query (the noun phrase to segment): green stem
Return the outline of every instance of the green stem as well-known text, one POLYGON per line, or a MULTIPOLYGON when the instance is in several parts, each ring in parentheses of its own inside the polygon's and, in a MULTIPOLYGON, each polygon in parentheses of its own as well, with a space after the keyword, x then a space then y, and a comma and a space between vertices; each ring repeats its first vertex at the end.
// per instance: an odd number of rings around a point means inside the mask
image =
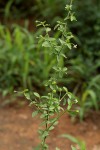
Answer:
POLYGON ((65 95, 59 100, 62 101, 67 94, 66 92, 65 95))
MULTIPOLYGON (((49 107, 47 111, 46 123, 45 127, 45 131, 48 131, 48 126, 49 114, 49 107)), ((47 135, 43 140, 42 149, 44 150, 44 146, 46 143, 47 135)))
POLYGON ((49 128, 52 127, 57 120, 59 120, 59 118, 63 116, 67 111, 67 108, 62 114, 58 116, 54 122, 49 126, 47 130, 51 129, 49 128))

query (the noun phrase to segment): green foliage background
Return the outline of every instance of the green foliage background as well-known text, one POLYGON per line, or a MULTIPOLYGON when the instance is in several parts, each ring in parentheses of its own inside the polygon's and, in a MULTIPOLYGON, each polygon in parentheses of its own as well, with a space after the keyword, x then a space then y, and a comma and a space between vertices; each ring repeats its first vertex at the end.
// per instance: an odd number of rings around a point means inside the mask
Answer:
MULTIPOLYGON (((0 0, 0 15, 1 19, 0 32, 0 89, 3 94, 11 92, 16 89, 19 89, 19 86, 22 89, 27 87, 32 89, 34 88, 40 92, 45 91, 43 84, 44 81, 49 78, 50 74, 53 74, 51 69, 55 61, 51 56, 48 56, 48 49, 44 48, 44 50, 37 42, 36 35, 37 37, 39 33, 43 32, 42 29, 34 32, 30 32, 25 28, 18 25, 14 26, 13 23, 8 29, 9 19, 14 20, 19 19, 19 20, 27 18, 31 18, 31 22, 35 19, 42 20, 47 20, 47 22, 51 23, 52 27, 56 21, 62 19, 66 15, 64 9, 66 4, 66 0, 34 0, 36 1, 30 0, 26 1, 22 0, 10 0, 8 1, 4 0, 0 0)), ((74 33, 75 37, 76 44, 78 45, 76 50, 73 50, 68 53, 68 58, 66 63, 64 59, 61 61, 61 65, 67 66, 69 69, 67 77, 63 78, 63 80, 58 83, 63 84, 69 88, 74 94, 78 96, 79 100, 80 110, 80 116, 82 117, 85 111, 89 108, 94 108, 97 110, 99 109, 100 99, 99 93, 100 89, 100 10, 100 0, 88 0, 84 1, 84 0, 74 2, 74 10, 76 14, 77 21, 70 25, 69 26, 70 30, 74 33)), ((56 37, 61 36, 56 31, 55 36, 56 37)))

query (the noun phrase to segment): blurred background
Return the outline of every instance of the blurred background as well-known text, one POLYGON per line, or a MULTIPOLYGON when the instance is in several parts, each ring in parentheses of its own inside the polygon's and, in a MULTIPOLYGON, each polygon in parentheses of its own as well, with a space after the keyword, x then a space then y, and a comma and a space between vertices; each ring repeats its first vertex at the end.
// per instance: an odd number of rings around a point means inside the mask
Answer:
MULTIPOLYGON (((13 102, 16 103, 16 100, 14 92, 15 90, 18 91, 23 90, 26 88, 37 91, 41 94, 45 94, 46 90, 44 86, 44 82, 49 78, 52 72, 52 67, 55 62, 51 55, 48 55, 48 49, 42 47, 38 42, 37 36, 41 34, 43 30, 36 27, 35 21, 38 20, 42 21, 46 20, 53 28, 57 20, 62 20, 66 16, 65 5, 70 1, 66 0, 18 0, 0 0, 0 84, 1 102, 1 106, 4 106, 13 102)), ((74 34, 75 38, 75 44, 77 44, 77 49, 72 49, 70 52, 64 51, 67 56, 67 60, 62 60, 62 65, 67 66, 68 68, 68 73, 66 77, 64 77, 60 83, 65 86, 77 96, 79 101, 78 106, 80 110, 79 116, 80 120, 81 120, 91 112, 95 114, 95 112, 100 115, 100 0, 83 0, 79 1, 75 0, 73 7, 74 11, 76 15, 77 21, 69 24, 70 31, 74 34)), ((54 32, 54 37, 59 37, 59 33, 54 32)))
MULTIPOLYGON (((41 93, 45 91, 44 86, 44 81, 48 79, 50 75, 52 67, 55 61, 49 54, 48 56, 48 50, 42 48, 41 44, 37 44, 37 36, 42 33, 42 29, 36 28, 35 21, 38 20, 44 21, 45 19, 52 27, 55 25, 56 21, 61 19, 66 16, 65 6, 68 1, 64 0, 31 0, 27 1, 21 0, 0 0, 0 90, 3 95, 9 94, 13 94, 13 90, 26 89, 24 88, 35 89, 41 93)), ((100 99, 99 93, 100 91, 100 4, 99 0, 89 0, 85 1, 84 0, 80 1, 75 1, 73 6, 76 15, 77 21, 68 25, 75 37, 75 41, 78 46, 76 50, 72 50, 69 52, 65 52, 68 58, 66 62, 63 60, 62 64, 68 67, 68 73, 67 77, 63 78, 62 83, 71 91, 78 96, 79 100, 79 105, 81 105, 81 114, 82 116, 85 110, 91 108, 95 109, 99 109, 100 99)), ((59 33, 54 33, 55 37, 59 36, 59 33)))

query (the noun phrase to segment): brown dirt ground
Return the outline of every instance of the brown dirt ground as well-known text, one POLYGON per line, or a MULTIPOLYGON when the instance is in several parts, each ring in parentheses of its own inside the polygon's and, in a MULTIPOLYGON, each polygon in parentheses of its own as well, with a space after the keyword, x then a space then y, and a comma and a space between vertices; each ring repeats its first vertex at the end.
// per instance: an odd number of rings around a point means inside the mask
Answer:
MULTIPOLYGON (((31 118, 32 108, 29 107, 25 105, 21 107, 1 107, 0 110, 0 150, 32 150, 39 142, 37 130, 40 122, 39 117, 31 118)), ((100 114, 93 112, 95 113, 91 113, 89 117, 86 118, 84 122, 80 123, 78 122, 73 124, 71 121, 70 117, 67 114, 62 117, 59 122, 58 126, 52 131, 50 136, 47 142, 48 142, 49 146, 50 146, 50 150, 54 150, 56 146, 60 148, 62 150, 71 150, 70 145, 74 143, 71 143, 69 140, 59 137, 62 133, 63 134, 67 133, 77 137, 85 141, 87 146, 87 150, 100 150, 100 114)))

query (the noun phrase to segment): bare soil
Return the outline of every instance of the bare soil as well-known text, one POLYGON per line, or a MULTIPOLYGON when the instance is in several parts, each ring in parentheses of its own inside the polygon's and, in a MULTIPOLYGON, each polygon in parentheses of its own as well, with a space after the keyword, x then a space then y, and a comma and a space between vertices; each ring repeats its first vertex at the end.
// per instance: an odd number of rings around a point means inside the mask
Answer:
MULTIPOLYGON (((1 107, 0 110, 0 150, 30 150, 39 144, 39 140, 37 131, 39 123, 40 123, 39 116, 34 118, 31 117, 31 114, 33 110, 29 107, 25 105, 21 106, 23 107, 17 107, 13 106, 7 107, 1 107)), ((85 141, 86 142, 87 150, 100 150, 100 113, 92 112, 94 113, 90 113, 90 114, 82 123, 78 122, 73 124, 70 118, 67 114, 62 117, 59 122, 58 126, 52 131, 50 136, 47 141, 50 147, 50 150, 55 150, 56 147, 58 147, 62 150, 71 150, 71 148, 70 148, 73 143, 72 143, 67 139, 66 139, 59 137, 62 133, 63 134, 67 133, 72 135, 85 141)))

